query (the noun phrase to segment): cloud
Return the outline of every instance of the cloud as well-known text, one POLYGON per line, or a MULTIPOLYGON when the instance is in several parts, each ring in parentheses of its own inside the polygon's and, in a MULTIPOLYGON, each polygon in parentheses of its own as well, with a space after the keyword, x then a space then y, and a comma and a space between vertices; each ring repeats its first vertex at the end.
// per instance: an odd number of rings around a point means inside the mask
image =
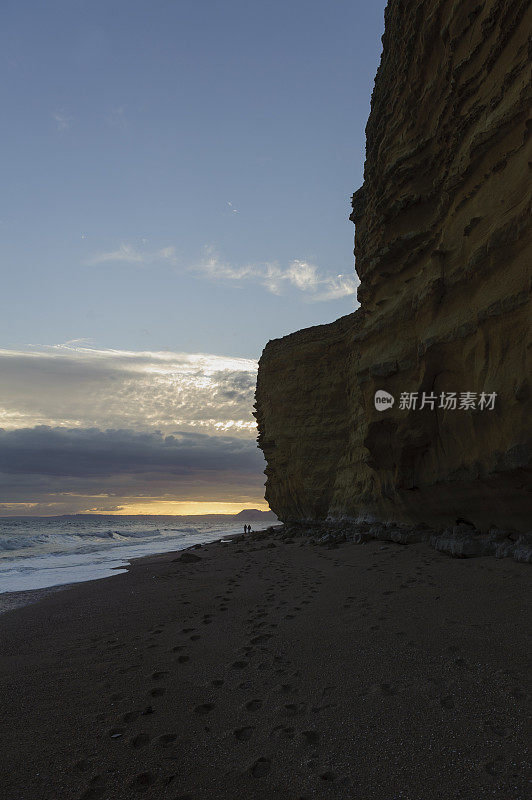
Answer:
MULTIPOLYGON (((359 281, 355 273, 331 275, 324 274, 319 267, 303 259, 293 258, 285 268, 276 262, 260 262, 235 266, 221 260, 213 246, 205 246, 202 258, 188 270, 197 276, 214 282, 253 283, 264 288, 273 294, 281 295, 288 289, 298 290, 309 302, 329 301, 355 295, 359 281)), ((106 263, 122 263, 142 265, 164 263, 176 266, 178 262, 173 245, 150 251, 143 249, 148 240, 142 239, 142 248, 124 242, 115 250, 95 254, 86 261, 86 265, 98 265, 106 263)), ((226 201, 231 211, 238 213, 230 201, 226 201)))
POLYGON ((79 338, 75 338, 67 341, 64 344, 65 347, 69 347, 88 344, 94 344, 95 340, 89 337, 83 337, 79 338))
POLYGON ((340 274, 335 276, 323 275, 319 267, 301 259, 293 259, 286 268, 276 263, 255 263, 236 267, 222 261, 212 247, 208 246, 204 250, 204 256, 193 269, 200 276, 213 281, 253 282, 262 286, 272 293, 280 296, 288 287, 302 292, 309 301, 328 301, 355 294, 359 282, 355 274, 351 275, 340 274))
POLYGON ((55 120, 58 131, 63 132, 69 130, 71 121, 71 117, 68 116, 62 108, 53 112, 51 117, 55 120))
POLYGON ((256 445, 256 425, 252 413, 257 366, 254 360, 202 354, 98 349, 87 345, 82 338, 61 345, 29 347, 23 350, 0 350, 0 514, 36 514, 115 511, 121 508, 149 509, 152 502, 237 502, 250 507, 262 503, 264 460, 256 445))
POLYGON ((108 350, 86 346, 83 340, 73 340, 66 344, 22 350, 0 350, 0 428, 11 429, 41 425, 86 428, 129 428, 142 431, 161 430, 164 434, 177 429, 213 434, 229 433, 234 436, 251 439, 256 435, 255 421, 251 415, 258 362, 253 360, 201 354, 190 354, 167 351, 155 352, 108 350))
POLYGON ((76 478, 144 475, 148 481, 158 477, 195 476, 209 472, 243 473, 256 471, 262 462, 254 442, 226 436, 216 436, 180 431, 165 435, 159 432, 141 432, 122 429, 118 430, 53 428, 46 425, 7 431, 0 429, 0 473, 7 475, 67 476, 76 478))
POLYGON ((127 128, 127 120, 125 114, 125 110, 123 106, 115 107, 116 108, 111 109, 107 116, 107 121, 110 126, 124 129, 127 128))
POLYGON ((131 264, 146 265, 161 262, 176 264, 177 260, 174 246, 167 246, 155 251, 150 252, 127 243, 122 243, 116 250, 98 253, 93 255, 86 263, 88 265, 97 265, 105 263, 116 263, 121 262, 131 264))
POLYGON ((227 501, 257 502, 263 495, 263 457, 253 441, 224 436, 215 436, 179 431, 169 434, 126 430, 76 429, 38 426, 10 431, 0 430, 0 482, 2 486, 1 509, 2 513, 71 513, 87 511, 110 511, 134 505, 136 501, 227 501))

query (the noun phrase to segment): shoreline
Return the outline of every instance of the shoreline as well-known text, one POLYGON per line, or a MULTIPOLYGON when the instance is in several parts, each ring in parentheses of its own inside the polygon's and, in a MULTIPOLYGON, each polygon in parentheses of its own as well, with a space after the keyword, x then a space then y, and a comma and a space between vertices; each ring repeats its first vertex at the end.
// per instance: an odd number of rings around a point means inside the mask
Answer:
MULTIPOLYGON (((115 576, 107 574, 98 577, 56 584, 40 588, 9 591, 0 593, 0 616, 5 613, 38 602, 43 599, 58 591, 70 588, 81 583, 89 583, 106 579, 115 576)), ((127 572, 131 564, 166 554, 170 555, 196 548, 199 544, 189 544, 184 548, 177 550, 167 550, 129 559, 124 559, 124 563, 113 567, 108 567, 111 573, 127 572)), ((231 539, 245 534, 240 533, 232 533, 220 538, 231 539)), ((210 539, 205 543, 217 543, 219 539, 210 539)))
POLYGON ((6 592, 0 593, 0 616, 5 613, 36 603, 58 591, 70 588, 76 584, 71 583, 67 583, 39 589, 25 590, 6 592))
POLYGON ((406 546, 372 539, 362 546, 350 542, 311 544, 310 537, 289 538, 266 531, 133 560, 126 573, 66 587, 0 616, 0 683, 3 694, 5 735, 0 767, 7 796, 30 800, 119 800, 145 796, 165 800, 280 800, 284 798, 327 800, 433 800, 526 797, 525 748, 527 565, 505 558, 452 559, 420 542, 406 546))

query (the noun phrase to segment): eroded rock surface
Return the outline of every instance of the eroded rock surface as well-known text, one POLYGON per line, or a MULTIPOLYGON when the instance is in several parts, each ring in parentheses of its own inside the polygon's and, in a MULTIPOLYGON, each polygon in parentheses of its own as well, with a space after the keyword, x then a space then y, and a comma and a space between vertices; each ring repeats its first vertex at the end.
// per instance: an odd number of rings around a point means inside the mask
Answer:
POLYGON ((444 0, 389 0, 381 62, 376 78, 368 124, 364 184, 353 196, 356 268, 361 281, 359 310, 328 325, 307 329, 268 343, 260 360, 256 399, 259 444, 267 460, 266 496, 273 511, 284 521, 344 518, 426 523, 439 528, 465 521, 487 531, 490 526, 521 531, 531 530, 530 460, 531 448, 530 356, 531 282, 530 214, 531 210, 530 81, 532 11, 525 0, 448 1, 444 0), (438 409, 442 392, 487 394, 496 393, 495 409, 438 409), (381 388, 395 397, 394 406, 382 412, 374 408, 374 393, 381 388), (418 407, 410 410, 400 408, 401 393, 418 393, 418 407), (437 397, 434 409, 419 406, 423 392, 437 397))

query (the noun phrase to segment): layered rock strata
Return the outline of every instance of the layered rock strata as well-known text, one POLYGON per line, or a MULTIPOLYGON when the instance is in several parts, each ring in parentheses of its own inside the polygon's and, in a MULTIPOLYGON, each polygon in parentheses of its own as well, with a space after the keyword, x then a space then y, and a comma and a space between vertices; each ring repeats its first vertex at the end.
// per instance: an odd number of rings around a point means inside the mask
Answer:
POLYGON ((532 11, 524 0, 390 0, 386 12, 382 56, 371 101, 363 186, 353 195, 351 218, 355 224, 355 266, 361 281, 358 296, 360 308, 352 315, 269 342, 260 359, 255 403, 260 445, 267 460, 266 497, 273 511, 284 521, 349 519, 425 523, 440 528, 463 521, 486 531, 492 526, 520 531, 532 529, 531 460, 531 267, 530 218, 531 206, 530 83, 532 11), (379 389, 395 397, 394 405, 378 411, 373 398, 379 389), (473 407, 459 408, 465 394, 475 394, 473 407), (451 393, 457 394, 457 408, 443 407, 451 393), (410 394, 416 396, 416 408, 402 407, 410 394))

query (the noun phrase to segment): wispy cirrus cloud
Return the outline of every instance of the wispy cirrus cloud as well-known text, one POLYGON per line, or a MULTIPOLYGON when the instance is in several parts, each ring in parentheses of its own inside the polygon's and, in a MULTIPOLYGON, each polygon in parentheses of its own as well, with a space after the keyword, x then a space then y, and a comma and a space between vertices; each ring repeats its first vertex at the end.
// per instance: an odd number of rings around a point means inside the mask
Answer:
POLYGON ((66 113, 64 109, 56 109, 52 114, 52 118, 54 119, 58 131, 63 132, 69 130, 72 118, 66 113))
MULTIPOLYGON (((276 262, 255 262, 242 265, 235 265, 221 259, 213 246, 206 246, 199 261, 184 270, 202 279, 214 282, 252 283, 278 296, 290 289, 298 291, 309 302, 329 301, 355 295, 359 282, 356 274, 327 274, 316 265, 302 259, 294 258, 285 267, 276 262)), ((85 263, 89 265, 120 263, 143 266, 161 264, 176 266, 178 262, 174 246, 168 246, 155 250, 146 250, 145 239, 140 246, 124 243, 114 250, 100 252, 91 256, 85 263)))
POLYGON ((107 116, 107 121, 110 126, 123 129, 127 128, 127 121, 125 113, 125 110, 123 106, 118 106, 120 107, 115 107, 110 110, 107 116))
POLYGON ((87 265, 97 265, 107 263, 117 263, 121 262, 130 264, 145 265, 160 263, 162 262, 175 265, 177 260, 174 246, 166 246, 157 250, 149 251, 143 247, 139 247, 125 243, 121 243, 118 248, 114 250, 97 253, 90 257, 86 262, 87 265))
POLYGON ((359 281, 355 275, 325 275, 319 267, 305 260, 294 258, 285 268, 276 262, 253 263, 240 266, 234 266, 222 260, 212 246, 206 246, 202 260, 192 269, 197 274, 209 280, 218 282, 223 281, 243 282, 247 281, 258 284, 274 294, 281 295, 285 289, 292 287, 303 293, 309 301, 321 301, 332 300, 355 294, 359 281))

